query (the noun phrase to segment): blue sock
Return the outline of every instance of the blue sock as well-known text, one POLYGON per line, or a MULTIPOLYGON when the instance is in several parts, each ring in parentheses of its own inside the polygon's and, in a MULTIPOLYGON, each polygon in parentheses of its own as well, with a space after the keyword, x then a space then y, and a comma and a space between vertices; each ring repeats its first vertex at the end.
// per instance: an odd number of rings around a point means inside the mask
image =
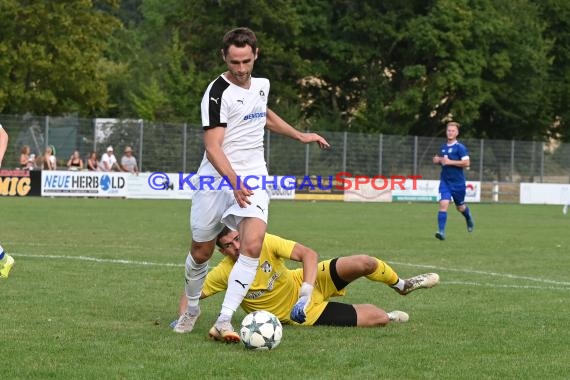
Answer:
POLYGON ((2 261, 4 259, 5 253, 1 245, 0 246, 0 261, 2 261))
POLYGON ((468 206, 466 206, 466 207, 462 214, 463 214, 466 220, 472 219, 471 218, 470 210, 468 206))
POLYGON ((438 214, 438 231, 443 232, 445 231, 445 229, 447 218, 447 212, 443 211, 439 211, 438 214))

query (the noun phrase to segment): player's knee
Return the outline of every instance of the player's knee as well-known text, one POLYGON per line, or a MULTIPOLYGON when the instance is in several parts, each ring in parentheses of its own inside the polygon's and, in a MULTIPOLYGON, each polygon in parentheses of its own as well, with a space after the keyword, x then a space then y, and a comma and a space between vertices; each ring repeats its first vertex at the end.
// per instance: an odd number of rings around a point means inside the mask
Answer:
POLYGON ((202 264, 208 261, 211 257, 213 253, 214 248, 212 244, 208 243, 199 243, 193 242, 192 245, 190 254, 193 260, 197 264, 202 264))
POLYGON ((242 240, 240 248, 240 254, 243 254, 250 257, 259 257, 262 247, 262 245, 263 241, 253 240, 252 240, 245 242, 242 240))
POLYGON ((361 267, 361 271, 366 275, 373 273, 377 268, 378 264, 378 260, 377 259, 367 255, 358 255, 358 260, 361 267))

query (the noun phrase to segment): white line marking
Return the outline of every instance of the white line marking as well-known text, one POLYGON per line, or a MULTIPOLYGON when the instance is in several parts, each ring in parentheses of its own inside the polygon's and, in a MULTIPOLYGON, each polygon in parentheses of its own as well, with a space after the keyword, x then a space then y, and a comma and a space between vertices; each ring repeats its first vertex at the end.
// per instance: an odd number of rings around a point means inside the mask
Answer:
POLYGON ((489 276, 502 277, 514 279, 528 280, 530 281, 539 282, 557 285, 570 285, 570 282, 558 281, 541 278, 537 278, 526 276, 515 275, 506 273, 488 272, 476 270, 456 268, 440 267, 432 265, 425 265, 406 263, 391 261, 389 262, 398 265, 416 267, 425 268, 443 271, 447 271, 467 273, 485 275, 489 276))
POLYGON ((121 259, 104 259, 85 256, 78 256, 56 255, 48 255, 28 254, 24 254, 14 253, 13 257, 50 258, 48 259, 62 259, 73 260, 88 261, 102 263, 106 263, 125 264, 130 265, 153 266, 178 267, 184 267, 184 264, 164 263, 151 262, 143 261, 136 261, 121 259))
POLYGON ((569 287, 563 287, 543 286, 521 285, 508 285, 492 283, 463 282, 457 281, 442 281, 441 283, 445 285, 461 285, 476 286, 498 288, 503 288, 526 289, 530 289, 553 290, 564 290, 569 291, 570 289, 569 287))
MULTIPOLYGON (((85 256, 54 255, 30 254, 12 253, 14 257, 42 258, 87 261, 101 263, 107 263, 133 265, 167 267, 184 267, 184 263, 162 263, 143 261, 138 261, 122 259, 107 259, 85 256)), ((506 273, 489 272, 457 268, 439 267, 440 266, 407 263, 390 261, 391 264, 414 267, 425 268, 442 271, 458 272, 483 275, 508 278, 513 279, 526 280, 556 285, 570 285, 570 282, 557 281, 546 279, 515 275, 506 273)), ((546 287, 522 285, 504 285, 493 283, 485 284, 474 282, 465 282, 441 281, 445 284, 482 286, 510 288, 533 289, 547 289, 570 290, 570 288, 560 287, 546 287)))

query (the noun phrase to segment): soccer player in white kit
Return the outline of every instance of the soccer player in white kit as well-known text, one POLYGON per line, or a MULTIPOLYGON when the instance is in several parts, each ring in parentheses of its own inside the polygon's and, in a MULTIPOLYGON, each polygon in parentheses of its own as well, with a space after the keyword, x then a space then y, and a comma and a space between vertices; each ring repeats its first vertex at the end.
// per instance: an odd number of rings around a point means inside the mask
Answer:
MULTIPOLYGON (((214 252, 216 236, 225 225, 240 232, 240 255, 230 274, 228 286, 219 317, 209 332, 210 337, 216 340, 228 342, 239 342, 240 338, 231 325, 231 318, 243 299, 255 277, 268 219, 269 195, 261 179, 268 175, 264 157, 263 140, 265 128, 304 143, 317 142, 321 148, 329 148, 328 142, 317 134, 297 131, 267 107, 270 84, 268 79, 251 77, 253 67, 258 55, 257 40, 254 32, 247 28, 237 28, 227 32, 223 39, 222 57, 229 69, 208 85, 202 100, 201 109, 204 134, 205 154, 197 173, 193 178, 197 190, 193 196, 190 219, 192 236, 191 248, 186 260, 185 275, 185 292, 188 299, 188 310, 181 315, 174 329, 178 333, 191 332, 200 313, 199 300, 208 269, 208 261, 214 252), (211 188, 200 183, 201 178, 214 179, 211 188), (251 176, 246 186, 242 182, 247 176, 251 176)), ((299 301, 305 307, 315 284, 303 284, 303 291, 299 301)))

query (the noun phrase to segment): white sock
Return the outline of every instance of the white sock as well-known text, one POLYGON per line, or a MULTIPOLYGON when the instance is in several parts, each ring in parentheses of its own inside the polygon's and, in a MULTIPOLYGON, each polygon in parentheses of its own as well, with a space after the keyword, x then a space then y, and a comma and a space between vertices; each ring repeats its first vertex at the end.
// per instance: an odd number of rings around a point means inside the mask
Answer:
POLYGON ((188 254, 185 267, 185 292, 188 299, 188 310, 191 314, 195 314, 198 307, 199 300, 208 270, 208 262, 197 264, 194 260, 190 253, 188 254))
POLYGON ((234 265, 228 280, 228 285, 220 314, 219 320, 226 320, 230 319, 241 303, 253 281, 258 267, 259 259, 257 258, 251 258, 244 255, 240 254, 237 261, 234 265))
POLYGON ((399 290, 404 290, 405 282, 405 280, 403 280, 400 278, 398 278, 398 282, 390 286, 393 288, 395 288, 399 290))

